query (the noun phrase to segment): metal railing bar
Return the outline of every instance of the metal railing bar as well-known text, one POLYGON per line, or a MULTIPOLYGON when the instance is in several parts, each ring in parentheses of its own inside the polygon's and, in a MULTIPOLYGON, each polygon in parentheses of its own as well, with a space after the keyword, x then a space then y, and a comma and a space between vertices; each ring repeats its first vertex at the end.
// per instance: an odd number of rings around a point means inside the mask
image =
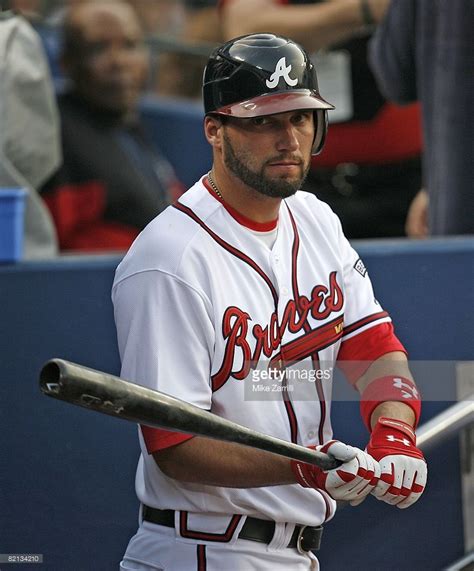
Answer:
POLYGON ((417 431, 417 446, 425 451, 462 429, 474 421, 474 393, 461 401, 451 406, 422 425, 417 431))
POLYGON ((472 571, 474 568, 474 550, 466 555, 461 559, 452 564, 444 569, 444 571, 472 571))

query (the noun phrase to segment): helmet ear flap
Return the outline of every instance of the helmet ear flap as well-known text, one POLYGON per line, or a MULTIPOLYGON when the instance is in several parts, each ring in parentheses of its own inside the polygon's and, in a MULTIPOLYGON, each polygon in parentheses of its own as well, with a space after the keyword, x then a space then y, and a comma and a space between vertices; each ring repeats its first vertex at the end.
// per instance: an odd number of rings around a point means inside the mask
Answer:
POLYGON ((315 133, 313 143, 312 151, 312 155, 318 155, 322 150, 324 146, 325 141, 328 128, 328 117, 327 110, 318 109, 314 111, 314 115, 315 133))

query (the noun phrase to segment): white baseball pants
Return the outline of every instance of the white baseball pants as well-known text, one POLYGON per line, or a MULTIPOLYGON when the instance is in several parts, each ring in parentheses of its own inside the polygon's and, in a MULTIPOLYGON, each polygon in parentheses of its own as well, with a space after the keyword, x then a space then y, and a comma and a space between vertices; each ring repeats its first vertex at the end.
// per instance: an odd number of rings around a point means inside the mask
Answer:
POLYGON ((288 533, 283 529, 286 524, 277 524, 274 538, 269 545, 247 540, 237 539, 225 544, 192 540, 177 537, 174 529, 144 521, 130 541, 120 566, 120 571, 279 571, 319 571, 319 563, 312 552, 301 554, 296 549, 284 547, 288 533))

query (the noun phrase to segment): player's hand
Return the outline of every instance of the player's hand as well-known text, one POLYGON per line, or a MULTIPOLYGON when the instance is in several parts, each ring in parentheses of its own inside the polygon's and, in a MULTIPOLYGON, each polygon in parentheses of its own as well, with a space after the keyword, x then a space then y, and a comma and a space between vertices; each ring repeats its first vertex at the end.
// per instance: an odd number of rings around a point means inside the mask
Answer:
POLYGON ((367 447, 367 452, 380 462, 381 476, 372 494, 378 499, 402 509, 407 508, 417 501, 423 492, 427 481, 427 466, 423 454, 416 446, 416 438, 413 428, 406 423, 401 421, 382 417, 378 421, 372 432, 370 441, 367 447))
POLYGON ((335 500, 349 501, 353 505, 359 505, 374 488, 378 481, 380 474, 380 468, 378 462, 368 454, 361 450, 338 441, 332 440, 321 446, 309 447, 319 451, 330 454, 344 463, 333 470, 325 471, 315 466, 296 461, 291 462, 292 469, 298 483, 304 487, 310 487, 324 490, 335 500))

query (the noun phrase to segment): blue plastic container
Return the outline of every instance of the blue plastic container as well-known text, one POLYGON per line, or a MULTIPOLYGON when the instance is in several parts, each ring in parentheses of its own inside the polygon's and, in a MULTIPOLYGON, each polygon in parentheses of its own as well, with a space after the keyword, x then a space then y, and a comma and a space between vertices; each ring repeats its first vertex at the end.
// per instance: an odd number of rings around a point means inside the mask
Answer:
POLYGON ((9 263, 18 261, 22 257, 23 247, 24 219, 24 214, 26 191, 20 188, 0 188, 0 263, 9 263))

